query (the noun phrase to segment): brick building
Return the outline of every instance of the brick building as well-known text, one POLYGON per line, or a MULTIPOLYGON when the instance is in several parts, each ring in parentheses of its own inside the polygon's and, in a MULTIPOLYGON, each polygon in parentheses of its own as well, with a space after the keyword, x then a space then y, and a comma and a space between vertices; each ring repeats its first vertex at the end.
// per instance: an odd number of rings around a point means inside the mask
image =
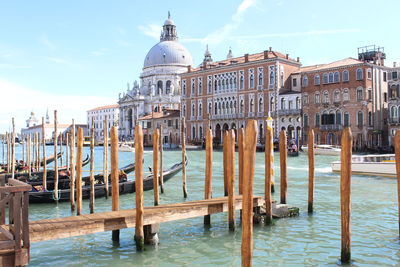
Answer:
POLYGON ((188 66, 188 72, 181 74, 181 91, 182 95, 181 110, 187 121, 187 138, 189 142, 197 142, 202 141, 206 127, 210 123, 216 142, 221 142, 223 137, 222 130, 234 129, 245 127, 247 119, 254 119, 258 121, 259 131, 259 142, 263 142, 263 138, 265 126, 265 119, 270 115, 274 116, 275 126, 275 136, 280 128, 278 117, 278 103, 276 99, 280 91, 287 91, 291 86, 291 73, 299 71, 300 65, 299 58, 295 59, 271 49, 256 54, 246 55, 234 58, 230 50, 226 60, 213 62, 211 55, 207 48, 203 62, 198 68, 192 69, 188 66))
POLYGON ((400 68, 394 62, 393 68, 388 74, 389 83, 388 86, 388 93, 389 97, 388 110, 389 116, 388 120, 389 130, 388 129, 389 137, 389 145, 393 147, 393 139, 397 130, 400 130, 400 76, 399 78, 400 72, 400 68))
POLYGON ((362 149, 366 147, 382 146, 387 145, 387 107, 388 89, 387 78, 388 68, 383 66, 385 55, 381 47, 366 47, 359 50, 359 59, 348 58, 327 64, 302 67, 299 73, 292 74, 292 84, 301 82, 302 92, 303 130, 303 142, 307 141, 307 132, 310 127, 314 129, 316 142, 320 144, 340 144, 341 132, 342 128, 350 125, 353 135, 353 146, 357 149, 362 149))

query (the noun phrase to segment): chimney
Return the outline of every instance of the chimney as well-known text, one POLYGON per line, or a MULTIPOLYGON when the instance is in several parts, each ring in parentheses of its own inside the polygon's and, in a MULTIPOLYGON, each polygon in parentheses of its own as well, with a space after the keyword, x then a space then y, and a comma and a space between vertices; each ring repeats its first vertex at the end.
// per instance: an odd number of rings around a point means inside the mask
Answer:
POLYGON ((300 57, 297 57, 297 62, 300 62, 300 57))
POLYGON ((286 59, 289 59, 289 54, 286 54, 286 59))
POLYGON ((393 68, 396 68, 397 67, 397 63, 395 62, 393 62, 393 68))
POLYGON ((188 65, 187 68, 187 72, 190 73, 191 71, 191 65, 188 65))
POLYGON ((266 50, 264 50, 264 59, 268 59, 268 51, 266 50))
POLYGON ((272 52, 272 47, 269 47, 269 51, 272 52))
POLYGON ((250 61, 249 60, 249 54, 246 54, 244 55, 245 61, 246 62, 250 61))

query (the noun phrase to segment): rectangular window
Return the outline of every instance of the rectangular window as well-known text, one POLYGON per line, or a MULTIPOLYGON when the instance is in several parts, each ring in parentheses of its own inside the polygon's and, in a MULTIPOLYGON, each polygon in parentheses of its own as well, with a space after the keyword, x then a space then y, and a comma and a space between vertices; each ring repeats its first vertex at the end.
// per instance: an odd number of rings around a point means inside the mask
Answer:
POLYGON ((370 87, 368 90, 368 100, 372 100, 372 90, 370 87))
POLYGON ((293 78, 293 87, 297 87, 297 79, 295 78, 293 78))
POLYGON ((172 125, 172 120, 168 120, 168 127, 171 127, 172 125))
POLYGON ((398 74, 395 70, 395 72, 392 72, 392 79, 397 79, 398 78, 398 74))
POLYGON ((275 82, 275 66, 271 65, 273 66, 269 66, 269 87, 270 89, 274 88, 275 82))
POLYGON ((383 72, 383 81, 386 82, 387 80, 387 72, 383 72))
POLYGON ((151 127, 151 122, 149 120, 147 123, 147 128, 151 128, 152 126, 151 127))
POLYGON ((344 126, 346 127, 350 126, 350 122, 349 113, 346 112, 344 115, 344 126))

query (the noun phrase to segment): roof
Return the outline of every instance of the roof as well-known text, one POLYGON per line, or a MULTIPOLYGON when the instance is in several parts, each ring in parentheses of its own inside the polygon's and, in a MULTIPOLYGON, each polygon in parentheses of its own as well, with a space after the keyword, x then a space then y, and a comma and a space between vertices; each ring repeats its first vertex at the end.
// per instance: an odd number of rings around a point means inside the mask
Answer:
POLYGON ((181 44, 175 40, 165 40, 167 41, 162 41, 153 46, 146 55, 144 63, 144 68, 160 65, 171 65, 184 66, 193 65, 192 57, 189 51, 181 44))
POLYGON ((139 118, 138 120, 143 120, 162 119, 175 117, 179 117, 180 115, 180 110, 167 109, 161 112, 154 112, 145 116, 139 118))
POLYGON ((317 71, 321 70, 335 68, 350 65, 360 64, 364 63, 364 62, 354 58, 349 57, 344 59, 325 64, 321 64, 310 66, 301 67, 300 70, 300 72, 306 72, 317 71))
MULTIPOLYGON (((254 54, 249 54, 248 57, 248 62, 258 61, 266 59, 265 58, 265 52, 266 54, 268 59, 279 59, 277 58, 288 60, 300 64, 298 61, 290 57, 286 58, 286 55, 282 53, 270 50, 267 50, 262 52, 254 54)), ((238 64, 245 63, 245 56, 239 56, 241 57, 229 58, 224 60, 211 62, 207 62, 207 69, 219 66, 221 66, 233 64, 238 64)), ((198 68, 192 69, 191 73, 192 72, 199 71, 203 70, 202 65, 198 68)))
POLYGON ((109 105, 97 107, 89 110, 87 111, 94 111, 113 108, 117 108, 120 106, 117 104, 112 104, 114 105, 109 105))

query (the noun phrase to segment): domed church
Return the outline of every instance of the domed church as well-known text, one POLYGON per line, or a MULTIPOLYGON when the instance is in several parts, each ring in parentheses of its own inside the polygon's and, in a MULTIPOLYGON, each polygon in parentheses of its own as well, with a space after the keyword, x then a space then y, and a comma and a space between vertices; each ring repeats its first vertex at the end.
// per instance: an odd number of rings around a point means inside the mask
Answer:
POLYGON ((175 24, 168 12, 168 17, 163 26, 160 38, 160 42, 153 46, 146 55, 140 79, 140 85, 136 80, 131 88, 128 83, 128 88, 126 92, 119 95, 120 114, 119 125, 119 137, 126 140, 132 139, 134 135, 134 127, 136 120, 145 115, 160 111, 163 109, 179 109, 180 101, 180 79, 179 74, 187 71, 189 66, 193 65, 192 56, 184 46, 178 42, 178 37, 175 24))

